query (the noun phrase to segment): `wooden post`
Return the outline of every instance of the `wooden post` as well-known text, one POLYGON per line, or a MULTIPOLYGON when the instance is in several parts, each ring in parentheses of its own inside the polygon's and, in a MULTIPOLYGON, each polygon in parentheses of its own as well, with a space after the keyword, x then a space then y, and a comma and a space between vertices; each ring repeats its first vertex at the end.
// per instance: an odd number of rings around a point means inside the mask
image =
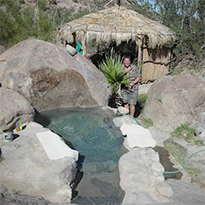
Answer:
POLYGON ((143 51, 144 41, 143 43, 144 36, 141 40, 139 37, 138 42, 138 66, 140 66, 140 73, 142 76, 142 72, 143 58, 143 51))
POLYGON ((84 34, 82 38, 82 46, 83 52, 83 56, 86 56, 86 47, 85 43, 86 39, 86 32, 84 32, 84 34))

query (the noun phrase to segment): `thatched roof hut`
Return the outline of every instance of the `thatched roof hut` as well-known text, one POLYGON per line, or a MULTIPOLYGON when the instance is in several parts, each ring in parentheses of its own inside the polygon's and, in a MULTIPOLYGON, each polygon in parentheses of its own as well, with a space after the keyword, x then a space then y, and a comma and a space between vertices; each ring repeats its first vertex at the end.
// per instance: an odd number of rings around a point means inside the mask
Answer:
MULTIPOLYGON (((152 61, 154 60, 149 58, 150 50, 153 56, 153 49, 159 49, 163 48, 166 43, 174 39, 175 39, 175 33, 165 26, 155 21, 151 20, 136 12, 128 9, 124 7, 115 6, 110 8, 99 11, 82 17, 66 24, 60 31, 57 37, 58 42, 62 39, 66 40, 70 44, 74 43, 78 41, 83 45, 83 49, 87 56, 91 56, 100 51, 105 51, 114 41, 118 45, 126 41, 136 41, 136 50, 138 53, 138 61, 139 63, 142 57, 141 51, 142 43, 143 45, 144 53, 147 48, 147 54, 143 53, 145 58, 148 54, 148 59, 143 59, 143 61, 152 61)), ((154 55, 156 60, 159 53, 157 50, 154 55)), ((169 64, 167 60, 163 59, 163 64, 169 64)), ((170 53, 166 57, 166 58, 170 58, 170 53)), ((160 56, 163 56, 160 50, 160 56)))

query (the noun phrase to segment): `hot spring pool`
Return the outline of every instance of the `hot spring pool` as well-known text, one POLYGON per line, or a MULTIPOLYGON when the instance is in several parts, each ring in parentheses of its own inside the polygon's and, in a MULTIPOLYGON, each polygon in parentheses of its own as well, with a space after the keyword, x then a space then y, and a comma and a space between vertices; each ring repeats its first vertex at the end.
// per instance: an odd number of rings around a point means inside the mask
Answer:
POLYGON ((118 161, 121 156, 126 152, 122 145, 123 143, 123 137, 119 129, 113 123, 113 117, 110 111, 97 108, 80 109, 59 109, 41 113, 41 121, 40 123, 47 127, 54 132, 62 137, 69 146, 78 151, 83 158, 84 170, 94 172, 110 171, 118 161))

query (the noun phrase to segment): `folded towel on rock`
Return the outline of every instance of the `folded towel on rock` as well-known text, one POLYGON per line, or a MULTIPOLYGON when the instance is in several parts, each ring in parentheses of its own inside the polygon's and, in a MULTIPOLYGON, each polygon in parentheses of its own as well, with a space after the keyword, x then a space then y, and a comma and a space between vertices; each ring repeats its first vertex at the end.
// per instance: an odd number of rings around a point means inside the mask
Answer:
POLYGON ((129 150, 135 147, 145 148, 146 147, 154 147, 156 146, 156 142, 153 138, 149 130, 142 127, 143 126, 132 124, 123 124, 120 128, 122 134, 127 136, 124 141, 124 146, 129 150))
POLYGON ((78 158, 78 151, 72 149, 67 145, 65 143, 58 135, 50 131, 46 131, 44 132, 36 133, 37 136, 45 151, 49 159, 54 160, 60 159, 66 157, 70 157, 76 160, 77 162, 78 158))

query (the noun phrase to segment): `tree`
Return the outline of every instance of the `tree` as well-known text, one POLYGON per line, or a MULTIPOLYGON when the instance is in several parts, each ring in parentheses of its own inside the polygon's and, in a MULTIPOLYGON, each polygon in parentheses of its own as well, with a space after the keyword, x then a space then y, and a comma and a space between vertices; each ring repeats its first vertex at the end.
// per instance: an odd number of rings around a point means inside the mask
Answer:
POLYGON ((204 45, 205 29, 204 30, 205 22, 204 15, 205 1, 201 0, 153 0, 155 8, 162 23, 170 28, 177 33, 178 41, 174 42, 172 45, 174 49, 173 51, 178 62, 179 61, 187 55, 197 62, 201 61, 204 57, 204 53, 203 49, 204 45))
POLYGON ((44 40, 49 40, 54 29, 53 23, 51 18, 47 12, 45 11, 48 0, 39 0, 37 5, 38 11, 36 16, 35 11, 36 7, 22 7, 22 3, 24 3, 24 1, 9 0, 9 1, 4 0, 0 0, 0 17, 1 21, 0 26, 1 31, 0 34, 0 44, 6 47, 10 47, 17 43, 30 37, 38 38, 44 40))
POLYGON ((18 1, 8 1, 2 0, 0 3, 1 7, 0 12, 0 17, 1 21, 0 26, 1 31, 0 34, 0 41, 1 45, 3 45, 7 47, 9 47, 31 36, 36 36, 36 29, 34 19, 34 12, 32 8, 28 7, 24 9, 21 9, 21 7, 18 1))
POLYGON ((67 9, 65 8, 60 8, 53 6, 58 2, 55 0, 37 0, 35 5, 30 6, 26 6, 24 0, 0 0, 0 30, 1 28, 0 37, 0 44, 6 47, 10 47, 19 42, 28 38, 32 37, 47 41, 51 41, 56 30, 60 27, 65 23, 80 17, 88 13, 87 11, 80 9, 78 13, 73 14, 75 10, 74 8, 67 9))

